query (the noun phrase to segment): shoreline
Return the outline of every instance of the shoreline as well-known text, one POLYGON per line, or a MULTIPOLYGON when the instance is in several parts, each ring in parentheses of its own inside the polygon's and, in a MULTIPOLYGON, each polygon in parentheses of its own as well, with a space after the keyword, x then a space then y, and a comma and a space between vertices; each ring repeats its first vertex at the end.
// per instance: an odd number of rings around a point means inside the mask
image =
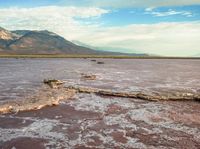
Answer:
POLYGON ((58 55, 56 54, 38 54, 28 55, 24 54, 20 55, 16 54, 17 55, 11 54, 5 54, 1 55, 0 53, 0 58, 97 58, 114 59, 185 59, 200 60, 200 57, 171 57, 165 56, 167 57, 159 56, 134 56, 118 55, 69 55, 61 54, 63 55, 59 54, 58 55))

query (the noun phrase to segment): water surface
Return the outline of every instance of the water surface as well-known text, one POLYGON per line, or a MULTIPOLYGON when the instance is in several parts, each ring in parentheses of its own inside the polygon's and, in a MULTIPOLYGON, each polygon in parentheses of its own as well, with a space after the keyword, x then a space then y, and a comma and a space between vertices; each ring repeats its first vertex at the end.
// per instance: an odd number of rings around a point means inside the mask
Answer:
POLYGON ((65 81, 67 85, 78 85, 110 89, 118 91, 134 91, 166 93, 188 92, 199 93, 200 89, 200 60, 177 60, 157 59, 153 60, 145 59, 97 59, 97 61, 102 61, 106 64, 100 65, 90 59, 0 59, 0 101, 19 99, 26 95, 34 93, 42 84, 43 79, 50 78, 60 79, 65 81), (81 79, 81 73, 92 74, 97 75, 97 81, 86 81, 81 79))
MULTIPOLYGON (((162 149, 174 148, 179 149, 185 148, 200 149, 200 106, 199 102, 189 101, 167 101, 151 102, 143 100, 128 98, 105 97, 92 94, 77 93, 71 100, 62 101, 58 106, 48 107, 33 111, 26 111, 15 113, 0 115, 0 148, 15 148, 26 149, 27 146, 40 149, 71 148, 75 149, 90 148, 116 148, 123 149, 125 148, 162 149)), ((132 92, 136 92, 140 91, 146 93, 156 92, 162 94, 174 94, 191 92, 195 94, 199 94, 200 84, 200 71, 199 67, 200 61, 196 60, 148 60, 140 59, 134 60, 100 59, 96 60, 106 62, 102 66, 88 59, 0 59, 0 101, 5 101, 21 99, 30 94, 37 93, 37 90, 41 91, 42 80, 46 78, 54 78, 64 80, 66 86, 71 85, 87 86, 92 87, 132 92), (97 75, 97 80, 87 80, 81 79, 81 73, 92 74, 97 75)))

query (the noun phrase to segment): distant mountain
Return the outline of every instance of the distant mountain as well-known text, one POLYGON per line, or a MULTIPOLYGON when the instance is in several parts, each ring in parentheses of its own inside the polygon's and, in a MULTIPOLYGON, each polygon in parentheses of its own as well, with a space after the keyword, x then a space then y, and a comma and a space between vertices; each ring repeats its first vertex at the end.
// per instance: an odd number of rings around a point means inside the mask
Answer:
POLYGON ((17 30, 15 31, 11 31, 11 32, 20 36, 22 36, 28 33, 29 32, 31 31, 29 30, 17 30))
POLYGON ((0 53, 7 54, 101 54, 101 52, 84 47, 80 46, 78 46, 75 44, 52 32, 46 31, 33 31, 25 30, 13 31, 11 32, 2 28, 0 28, 0 53))
POLYGON ((148 54, 136 52, 132 53, 121 52, 123 51, 127 51, 128 49, 123 48, 109 47, 97 47, 91 46, 79 41, 75 40, 71 41, 77 45, 82 46, 93 49, 104 52, 108 52, 115 53, 120 55, 124 55, 137 56, 148 56, 148 54))
MULTIPOLYGON (((24 30, 9 31, 0 27, 0 54, 80 54, 89 55, 87 54, 94 55, 131 55, 129 54, 121 53, 119 52, 103 51, 100 49, 95 48, 88 46, 79 43, 79 44, 71 42, 56 34, 52 32, 50 32, 46 30, 42 31, 38 31, 24 30)), ((143 54, 139 54, 142 55, 143 57, 143 54)))
POLYGON ((58 36, 58 35, 48 31, 29 31, 18 39, 10 43, 9 48, 15 51, 20 49, 23 52, 28 52, 32 54, 95 54, 98 52, 84 47, 78 46, 69 41, 66 40, 60 36, 58 36))

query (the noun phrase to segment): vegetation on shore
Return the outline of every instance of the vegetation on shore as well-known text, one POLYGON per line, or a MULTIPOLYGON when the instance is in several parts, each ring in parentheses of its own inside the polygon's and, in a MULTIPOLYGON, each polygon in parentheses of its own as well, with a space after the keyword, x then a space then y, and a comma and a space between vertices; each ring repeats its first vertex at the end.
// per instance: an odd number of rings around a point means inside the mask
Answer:
POLYGON ((22 55, 6 54, 2 54, 1 56, 0 54, 0 58, 103 58, 120 59, 200 59, 200 57, 169 57, 153 56, 140 56, 118 55, 69 55, 61 54, 63 55, 48 54, 28 55, 22 55))

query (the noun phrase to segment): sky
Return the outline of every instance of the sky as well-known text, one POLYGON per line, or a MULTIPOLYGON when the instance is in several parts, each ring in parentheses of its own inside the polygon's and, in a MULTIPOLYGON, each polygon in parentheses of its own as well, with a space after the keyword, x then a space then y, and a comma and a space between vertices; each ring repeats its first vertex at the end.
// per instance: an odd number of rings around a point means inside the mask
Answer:
POLYGON ((22 30, 26 29, 31 30, 48 30, 56 33, 71 41, 78 41, 94 47, 104 47, 104 49, 111 49, 116 52, 135 53, 146 53, 154 55, 169 56, 200 56, 200 0, 117 0, 0 0, 0 27, 10 30, 22 30))

